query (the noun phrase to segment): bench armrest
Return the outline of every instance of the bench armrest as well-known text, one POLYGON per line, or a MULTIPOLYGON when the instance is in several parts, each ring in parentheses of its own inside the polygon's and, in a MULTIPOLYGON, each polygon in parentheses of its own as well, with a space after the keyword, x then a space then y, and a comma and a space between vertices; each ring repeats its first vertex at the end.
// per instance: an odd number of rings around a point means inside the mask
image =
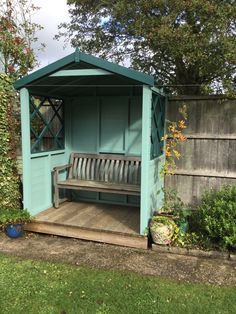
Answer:
POLYGON ((56 185, 59 180, 59 172, 65 169, 73 167, 72 166, 72 164, 66 164, 68 165, 58 166, 53 168, 53 177, 54 185, 56 185))
POLYGON ((53 171, 61 171, 67 168, 73 167, 72 166, 72 164, 68 164, 66 165, 58 166, 53 168, 53 171))

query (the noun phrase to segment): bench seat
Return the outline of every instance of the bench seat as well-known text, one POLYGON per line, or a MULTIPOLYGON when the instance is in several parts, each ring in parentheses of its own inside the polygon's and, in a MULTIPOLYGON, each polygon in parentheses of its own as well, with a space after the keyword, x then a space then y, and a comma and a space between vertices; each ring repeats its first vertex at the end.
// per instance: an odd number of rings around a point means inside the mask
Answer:
POLYGON ((70 162, 68 165, 60 166, 54 168, 54 207, 59 207, 60 200, 59 195, 59 189, 63 189, 109 193, 133 195, 140 195, 141 160, 140 157, 134 156, 129 156, 110 154, 93 154, 71 153, 70 162), (59 180, 59 172, 67 170, 67 180, 59 180))
POLYGON ((62 188, 74 189, 101 192, 110 192, 114 191, 114 193, 125 194, 135 195, 139 195, 140 193, 140 185, 128 184, 116 184, 109 182, 101 182, 85 180, 67 179, 69 180, 62 181, 57 184, 62 188))

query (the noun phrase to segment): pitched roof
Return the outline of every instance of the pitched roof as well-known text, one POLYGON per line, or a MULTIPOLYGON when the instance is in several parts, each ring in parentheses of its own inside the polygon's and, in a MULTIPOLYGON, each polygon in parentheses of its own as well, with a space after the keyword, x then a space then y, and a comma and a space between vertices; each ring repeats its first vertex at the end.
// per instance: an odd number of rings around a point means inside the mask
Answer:
POLYGON ((101 86, 108 85, 112 86, 117 85, 125 86, 130 85, 145 85, 154 86, 154 77, 107 61, 84 53, 76 49, 75 52, 28 75, 20 79, 15 82, 15 88, 18 89, 25 87, 32 88, 35 92, 38 90, 43 90, 48 93, 57 87, 61 89, 64 87, 71 88, 77 86, 88 86, 97 85, 101 86))

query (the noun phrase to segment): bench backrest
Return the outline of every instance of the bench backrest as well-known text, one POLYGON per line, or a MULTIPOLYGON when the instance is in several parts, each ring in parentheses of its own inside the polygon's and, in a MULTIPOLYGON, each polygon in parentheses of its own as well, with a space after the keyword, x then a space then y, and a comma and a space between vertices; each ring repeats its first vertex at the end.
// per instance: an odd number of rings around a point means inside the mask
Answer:
POLYGON ((139 157, 127 156, 111 154, 94 154, 72 153, 70 159, 70 164, 72 164, 68 176, 69 179, 74 179, 87 180, 109 182, 129 184, 140 184, 141 170, 141 158, 139 157))

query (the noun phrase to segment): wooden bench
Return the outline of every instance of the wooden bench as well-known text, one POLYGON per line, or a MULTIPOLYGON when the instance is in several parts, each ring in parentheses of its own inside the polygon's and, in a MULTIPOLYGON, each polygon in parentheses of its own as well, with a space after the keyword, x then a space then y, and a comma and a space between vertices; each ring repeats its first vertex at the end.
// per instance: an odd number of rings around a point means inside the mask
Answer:
POLYGON ((140 157, 127 156, 111 154, 95 154, 71 153, 69 164, 63 166, 55 167, 53 176, 54 180, 54 205, 57 209, 61 201, 59 195, 59 189, 79 190, 86 191, 91 191, 109 193, 133 195, 140 195, 141 159, 140 157), (67 170, 66 180, 59 180, 59 172, 67 170))

